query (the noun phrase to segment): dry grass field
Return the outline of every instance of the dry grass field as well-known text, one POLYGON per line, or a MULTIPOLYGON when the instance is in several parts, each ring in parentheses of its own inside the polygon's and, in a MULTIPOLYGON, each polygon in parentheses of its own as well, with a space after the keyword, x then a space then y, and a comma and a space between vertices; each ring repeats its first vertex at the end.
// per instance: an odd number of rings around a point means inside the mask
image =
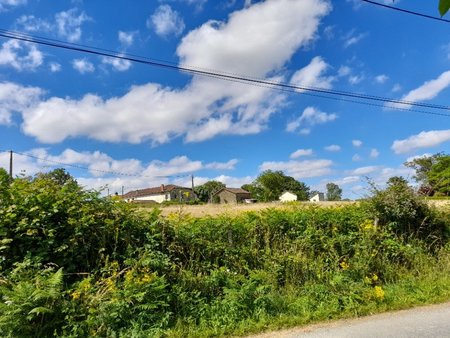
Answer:
MULTIPOLYGON (((194 217, 215 216, 224 214, 227 215, 236 215, 241 213, 251 211, 257 211, 270 208, 279 208, 308 207, 314 206, 327 207, 336 207, 336 206, 352 204, 358 202, 350 201, 330 202, 326 201, 324 202, 306 202, 288 203, 286 204, 278 202, 266 203, 242 204, 217 204, 195 205, 180 205, 162 206, 161 209, 162 215, 166 216, 170 214, 188 214, 194 217)), ((450 200, 429 200, 428 203, 439 208, 450 208, 450 200)))

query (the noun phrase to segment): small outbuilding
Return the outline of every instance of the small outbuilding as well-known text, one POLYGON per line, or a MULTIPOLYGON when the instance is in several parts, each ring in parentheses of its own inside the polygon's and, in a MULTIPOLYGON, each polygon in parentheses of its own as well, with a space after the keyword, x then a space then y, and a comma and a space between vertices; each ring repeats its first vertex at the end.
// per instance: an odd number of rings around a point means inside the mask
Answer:
POLYGON ((312 197, 310 198, 310 202, 318 202, 325 201, 324 193, 318 193, 316 194, 312 197))
POLYGON ((251 194, 247 191, 243 189, 239 188, 223 188, 213 194, 212 199, 212 200, 222 204, 231 204, 242 203, 246 201, 244 200, 251 199, 251 194))
POLYGON ((287 191, 285 191, 279 198, 280 201, 282 202, 286 202, 297 201, 298 198, 297 195, 291 192, 287 191))
POLYGON ((122 197, 125 201, 129 202, 150 203, 160 203, 168 201, 185 202, 196 200, 196 196, 192 189, 178 186, 170 184, 166 185, 162 184, 160 187, 156 187, 137 190, 128 192, 122 197))

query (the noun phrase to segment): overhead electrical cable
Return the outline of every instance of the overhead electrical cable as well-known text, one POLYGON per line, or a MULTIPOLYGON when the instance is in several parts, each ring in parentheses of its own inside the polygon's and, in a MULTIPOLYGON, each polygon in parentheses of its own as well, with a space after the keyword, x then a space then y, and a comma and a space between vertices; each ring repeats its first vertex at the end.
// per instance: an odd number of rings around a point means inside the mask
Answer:
MULTIPOLYGON (((383 97, 352 92, 313 87, 303 86, 282 82, 278 82, 265 79, 255 78, 210 70, 206 70, 198 67, 185 66, 165 61, 147 58, 83 45, 64 42, 59 40, 38 37, 18 32, 0 29, 0 37, 8 38, 58 48, 96 55, 106 57, 114 58, 183 72, 230 81, 254 85, 266 86, 272 89, 293 92, 298 94, 307 95, 312 93, 325 95, 322 98, 337 98, 344 101, 343 97, 359 100, 374 101, 395 105, 389 107, 390 109, 414 111, 408 108, 394 106, 396 105, 413 106, 450 111, 450 107, 447 106, 402 100, 383 97)), ((421 113, 450 117, 449 114, 436 113, 425 111, 415 111, 421 113)), ((366 102, 360 101, 354 103, 366 104, 366 102)))
POLYGON ((360 0, 363 2, 371 4, 389 9, 409 14, 429 19, 431 19, 443 22, 450 23, 450 20, 444 19, 440 17, 433 16, 422 13, 404 9, 402 8, 392 6, 382 3, 376 1, 366 0, 360 0))

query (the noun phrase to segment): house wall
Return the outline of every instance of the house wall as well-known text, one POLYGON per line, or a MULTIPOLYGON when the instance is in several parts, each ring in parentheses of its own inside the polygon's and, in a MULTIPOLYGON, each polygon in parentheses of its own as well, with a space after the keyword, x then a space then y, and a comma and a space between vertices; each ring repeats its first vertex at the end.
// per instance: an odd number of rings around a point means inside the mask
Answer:
POLYGON ((236 194, 234 194, 226 190, 224 190, 217 194, 217 195, 219 198, 219 203, 225 204, 230 203, 237 203, 236 194))
POLYGON ((170 199, 170 194, 167 193, 169 199, 166 199, 166 193, 160 193, 162 194, 155 195, 143 196, 134 198, 135 201, 154 201, 158 203, 161 203, 165 201, 170 199))
POLYGON ((297 199, 297 195, 294 194, 289 192, 286 192, 282 194, 279 199, 280 199, 281 203, 282 202, 296 201, 297 199))
POLYGON ((311 202, 315 202, 324 201, 324 194, 317 194, 313 196, 310 200, 311 202))

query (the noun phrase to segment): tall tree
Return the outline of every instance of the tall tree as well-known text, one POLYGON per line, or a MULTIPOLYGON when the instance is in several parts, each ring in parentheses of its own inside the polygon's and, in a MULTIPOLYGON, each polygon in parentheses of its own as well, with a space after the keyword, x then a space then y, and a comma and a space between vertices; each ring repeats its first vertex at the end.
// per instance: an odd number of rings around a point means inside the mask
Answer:
POLYGON ((433 155, 417 158, 405 163, 406 166, 415 170, 415 174, 414 179, 422 185, 419 190, 427 195, 434 195, 436 192, 445 195, 450 195, 450 190, 449 184, 450 182, 450 156, 443 153, 438 153, 433 155))
POLYGON ((256 180, 252 184, 251 188, 247 187, 255 198, 261 201, 273 201, 278 200, 283 191, 289 191, 297 195, 298 200, 307 200, 308 198, 309 188, 302 182, 297 181, 293 177, 285 175, 282 171, 278 171, 266 170, 258 176, 256 180))
POLYGON ((440 0, 439 3, 439 11, 441 15, 442 16, 443 16, 449 11, 450 7, 450 0, 440 0))
POLYGON ((326 199, 329 201, 340 201, 342 198, 342 189, 336 184, 331 182, 326 185, 327 192, 326 193, 326 199))
POLYGON ((223 183, 218 181, 212 180, 205 183, 194 188, 194 192, 195 192, 199 200, 203 202, 210 202, 213 194, 221 189, 226 187, 227 186, 223 183))

